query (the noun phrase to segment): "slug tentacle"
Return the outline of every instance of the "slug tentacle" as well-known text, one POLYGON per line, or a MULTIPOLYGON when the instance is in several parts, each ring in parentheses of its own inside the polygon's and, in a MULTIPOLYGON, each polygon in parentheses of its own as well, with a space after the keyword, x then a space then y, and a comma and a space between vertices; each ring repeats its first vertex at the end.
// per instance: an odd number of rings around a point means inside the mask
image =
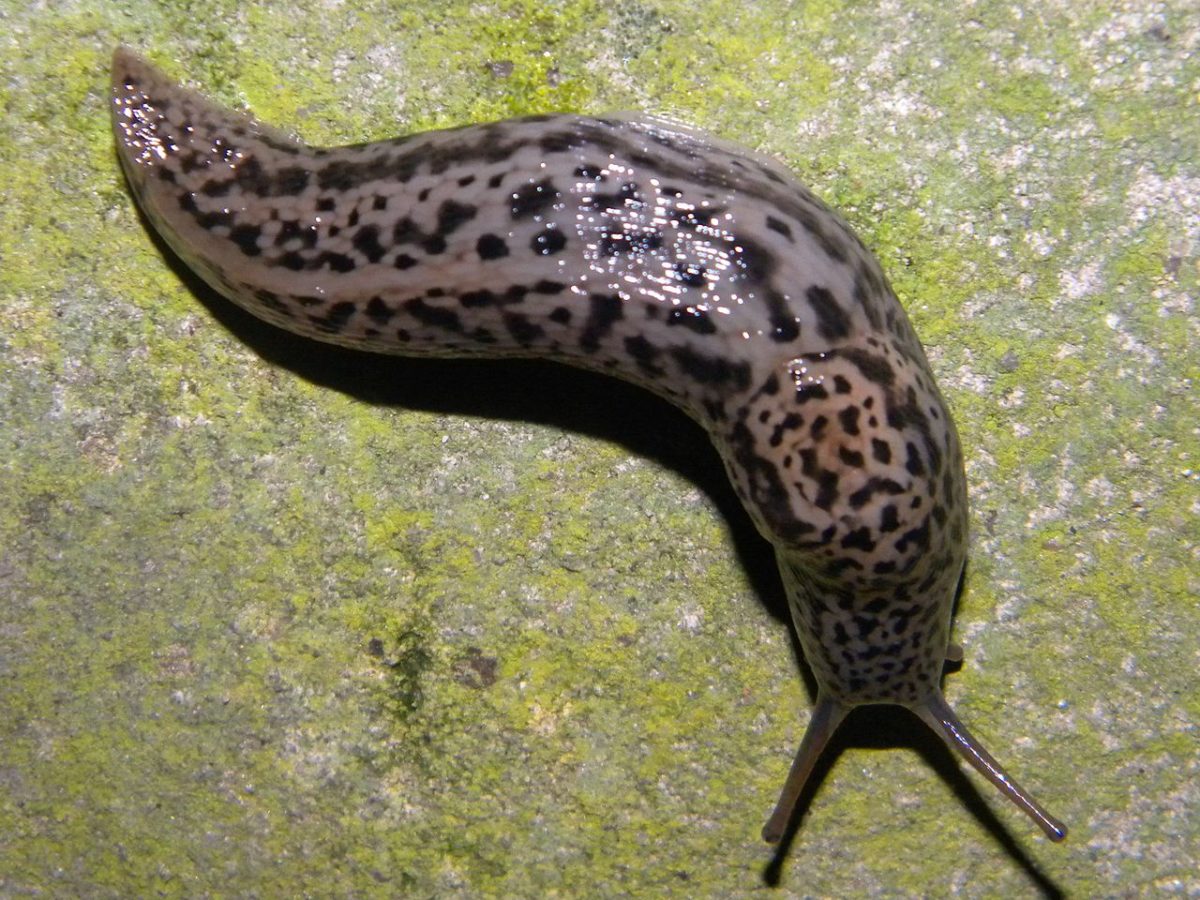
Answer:
POLYGON ((763 840, 773 844, 779 842, 786 830, 796 805, 821 754, 836 730, 850 710, 829 698, 819 694, 801 744, 793 761, 777 804, 762 831, 763 840))
POLYGON ((996 787, 1039 826, 1049 839, 1056 842, 1065 840, 1067 828, 1049 813, 1013 779, 1006 772, 960 721, 946 702, 939 691, 912 710, 957 753, 996 787))
POLYGON ((429 356, 529 356, 556 360, 636 382, 681 406, 707 429, 756 527, 775 547, 796 630, 819 687, 816 711, 765 837, 778 840, 815 761, 848 710, 862 703, 896 703, 914 710, 1057 840, 1064 831, 1003 773, 954 718, 939 693, 942 665, 956 653, 948 643, 950 614, 967 547, 967 498, 959 440, 919 341, 877 262, 845 223, 777 163, 687 128, 650 117, 533 116, 338 148, 312 148, 185 89, 124 47, 112 57, 113 124, 118 156, 138 204, 169 246, 211 286, 263 320, 302 336, 377 352, 429 356))

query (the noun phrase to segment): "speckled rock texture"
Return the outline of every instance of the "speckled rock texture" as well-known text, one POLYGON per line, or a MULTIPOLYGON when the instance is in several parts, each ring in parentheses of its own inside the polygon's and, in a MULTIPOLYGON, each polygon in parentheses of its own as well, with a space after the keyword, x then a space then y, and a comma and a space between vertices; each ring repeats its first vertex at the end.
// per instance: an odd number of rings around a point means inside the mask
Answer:
POLYGON ((0 858, 0 896, 972 896, 1187 897, 1200 895, 1200 574, 1197 297, 1200 292, 1200 22, 1194 2, 905 3, 461 2, 81 2, 0 5, 0 858), (423 362, 369 357, 280 336, 205 289, 157 242, 137 213, 117 165, 107 118, 108 61, 122 41, 219 99, 324 145, 529 113, 636 109, 673 116, 779 157, 850 221, 880 258, 924 342, 963 435, 972 500, 972 555, 953 633, 966 652, 946 694, 989 748, 1073 830, 1064 845, 1051 845, 903 713, 856 712, 831 751, 785 856, 758 839, 807 719, 811 696, 793 650, 772 555, 744 516, 704 435, 682 415, 630 386, 546 364, 423 362))

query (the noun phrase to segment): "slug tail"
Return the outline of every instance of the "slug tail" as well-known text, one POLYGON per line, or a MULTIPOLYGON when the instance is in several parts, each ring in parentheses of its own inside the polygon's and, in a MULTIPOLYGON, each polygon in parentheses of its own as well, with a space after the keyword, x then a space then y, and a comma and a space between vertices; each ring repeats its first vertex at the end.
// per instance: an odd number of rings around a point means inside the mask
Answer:
POLYGON ((1067 829, 1062 823, 1052 816, 1009 775, 959 720, 939 692, 938 693, 911 709, 956 752, 995 786, 1038 825, 1051 841, 1060 842, 1066 837, 1067 829))
POLYGON ((780 797, 769 819, 762 830, 762 838, 768 843, 775 844, 780 841, 791 819, 797 802, 817 762, 830 739, 850 710, 836 702, 819 694, 809 723, 797 753, 792 764, 780 797))

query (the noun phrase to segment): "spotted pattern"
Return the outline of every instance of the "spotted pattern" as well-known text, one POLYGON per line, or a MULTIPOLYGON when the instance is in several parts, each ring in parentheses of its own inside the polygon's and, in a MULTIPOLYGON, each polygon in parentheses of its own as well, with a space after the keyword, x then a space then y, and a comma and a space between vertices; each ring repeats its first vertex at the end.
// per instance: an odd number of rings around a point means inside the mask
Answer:
POLYGON ((949 621, 967 545, 967 501, 959 440, 918 340, 876 261, 844 223, 778 164, 677 125, 645 117, 534 116, 342 148, 309 148, 244 116, 216 107, 123 48, 114 54, 112 115, 119 159, 142 210, 171 248, 214 288, 262 319, 302 336, 377 352, 430 356, 537 356, 609 373, 644 386, 679 405, 706 427, 749 514, 776 551, 796 629, 820 690, 809 733, 764 837, 777 841, 817 754, 848 708, 885 701, 910 707, 1057 841, 1066 831, 1011 780, 958 722, 940 694, 939 679, 947 653, 949 621))
POLYGON ((916 703, 937 686, 947 640, 950 608, 966 547, 966 500, 958 441, 915 334, 873 258, 843 222, 777 164, 671 124, 647 118, 528 117, 340 149, 312 149, 202 99, 125 50, 114 61, 114 124, 122 165, 144 211, 175 251, 217 289, 260 317, 301 335, 375 351, 420 355, 538 355, 621 376, 669 398, 701 421, 715 438, 734 485, 762 533, 775 545, 803 647, 823 691, 846 704, 879 701, 916 703))

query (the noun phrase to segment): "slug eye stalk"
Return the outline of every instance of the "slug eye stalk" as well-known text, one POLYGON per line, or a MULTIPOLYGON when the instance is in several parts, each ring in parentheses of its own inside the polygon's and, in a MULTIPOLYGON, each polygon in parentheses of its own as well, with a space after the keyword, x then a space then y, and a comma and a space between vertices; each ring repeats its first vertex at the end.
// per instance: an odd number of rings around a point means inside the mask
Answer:
POLYGON ((1010 776, 960 721, 939 692, 913 710, 944 742, 1001 791, 1008 799, 1037 824, 1051 841, 1059 842, 1065 839, 1068 829, 1047 811, 1010 776))
MULTIPOLYGON (((910 707, 944 742, 994 785, 1038 826, 1051 841, 1059 842, 1065 839, 1068 830, 1061 822, 1051 815, 1006 772, 960 721, 938 691, 921 704, 910 707)), ((780 841, 788 826, 798 800, 822 752, 849 710, 832 700, 819 696, 811 719, 788 775, 781 795, 762 832, 764 841, 774 844, 780 841)))

